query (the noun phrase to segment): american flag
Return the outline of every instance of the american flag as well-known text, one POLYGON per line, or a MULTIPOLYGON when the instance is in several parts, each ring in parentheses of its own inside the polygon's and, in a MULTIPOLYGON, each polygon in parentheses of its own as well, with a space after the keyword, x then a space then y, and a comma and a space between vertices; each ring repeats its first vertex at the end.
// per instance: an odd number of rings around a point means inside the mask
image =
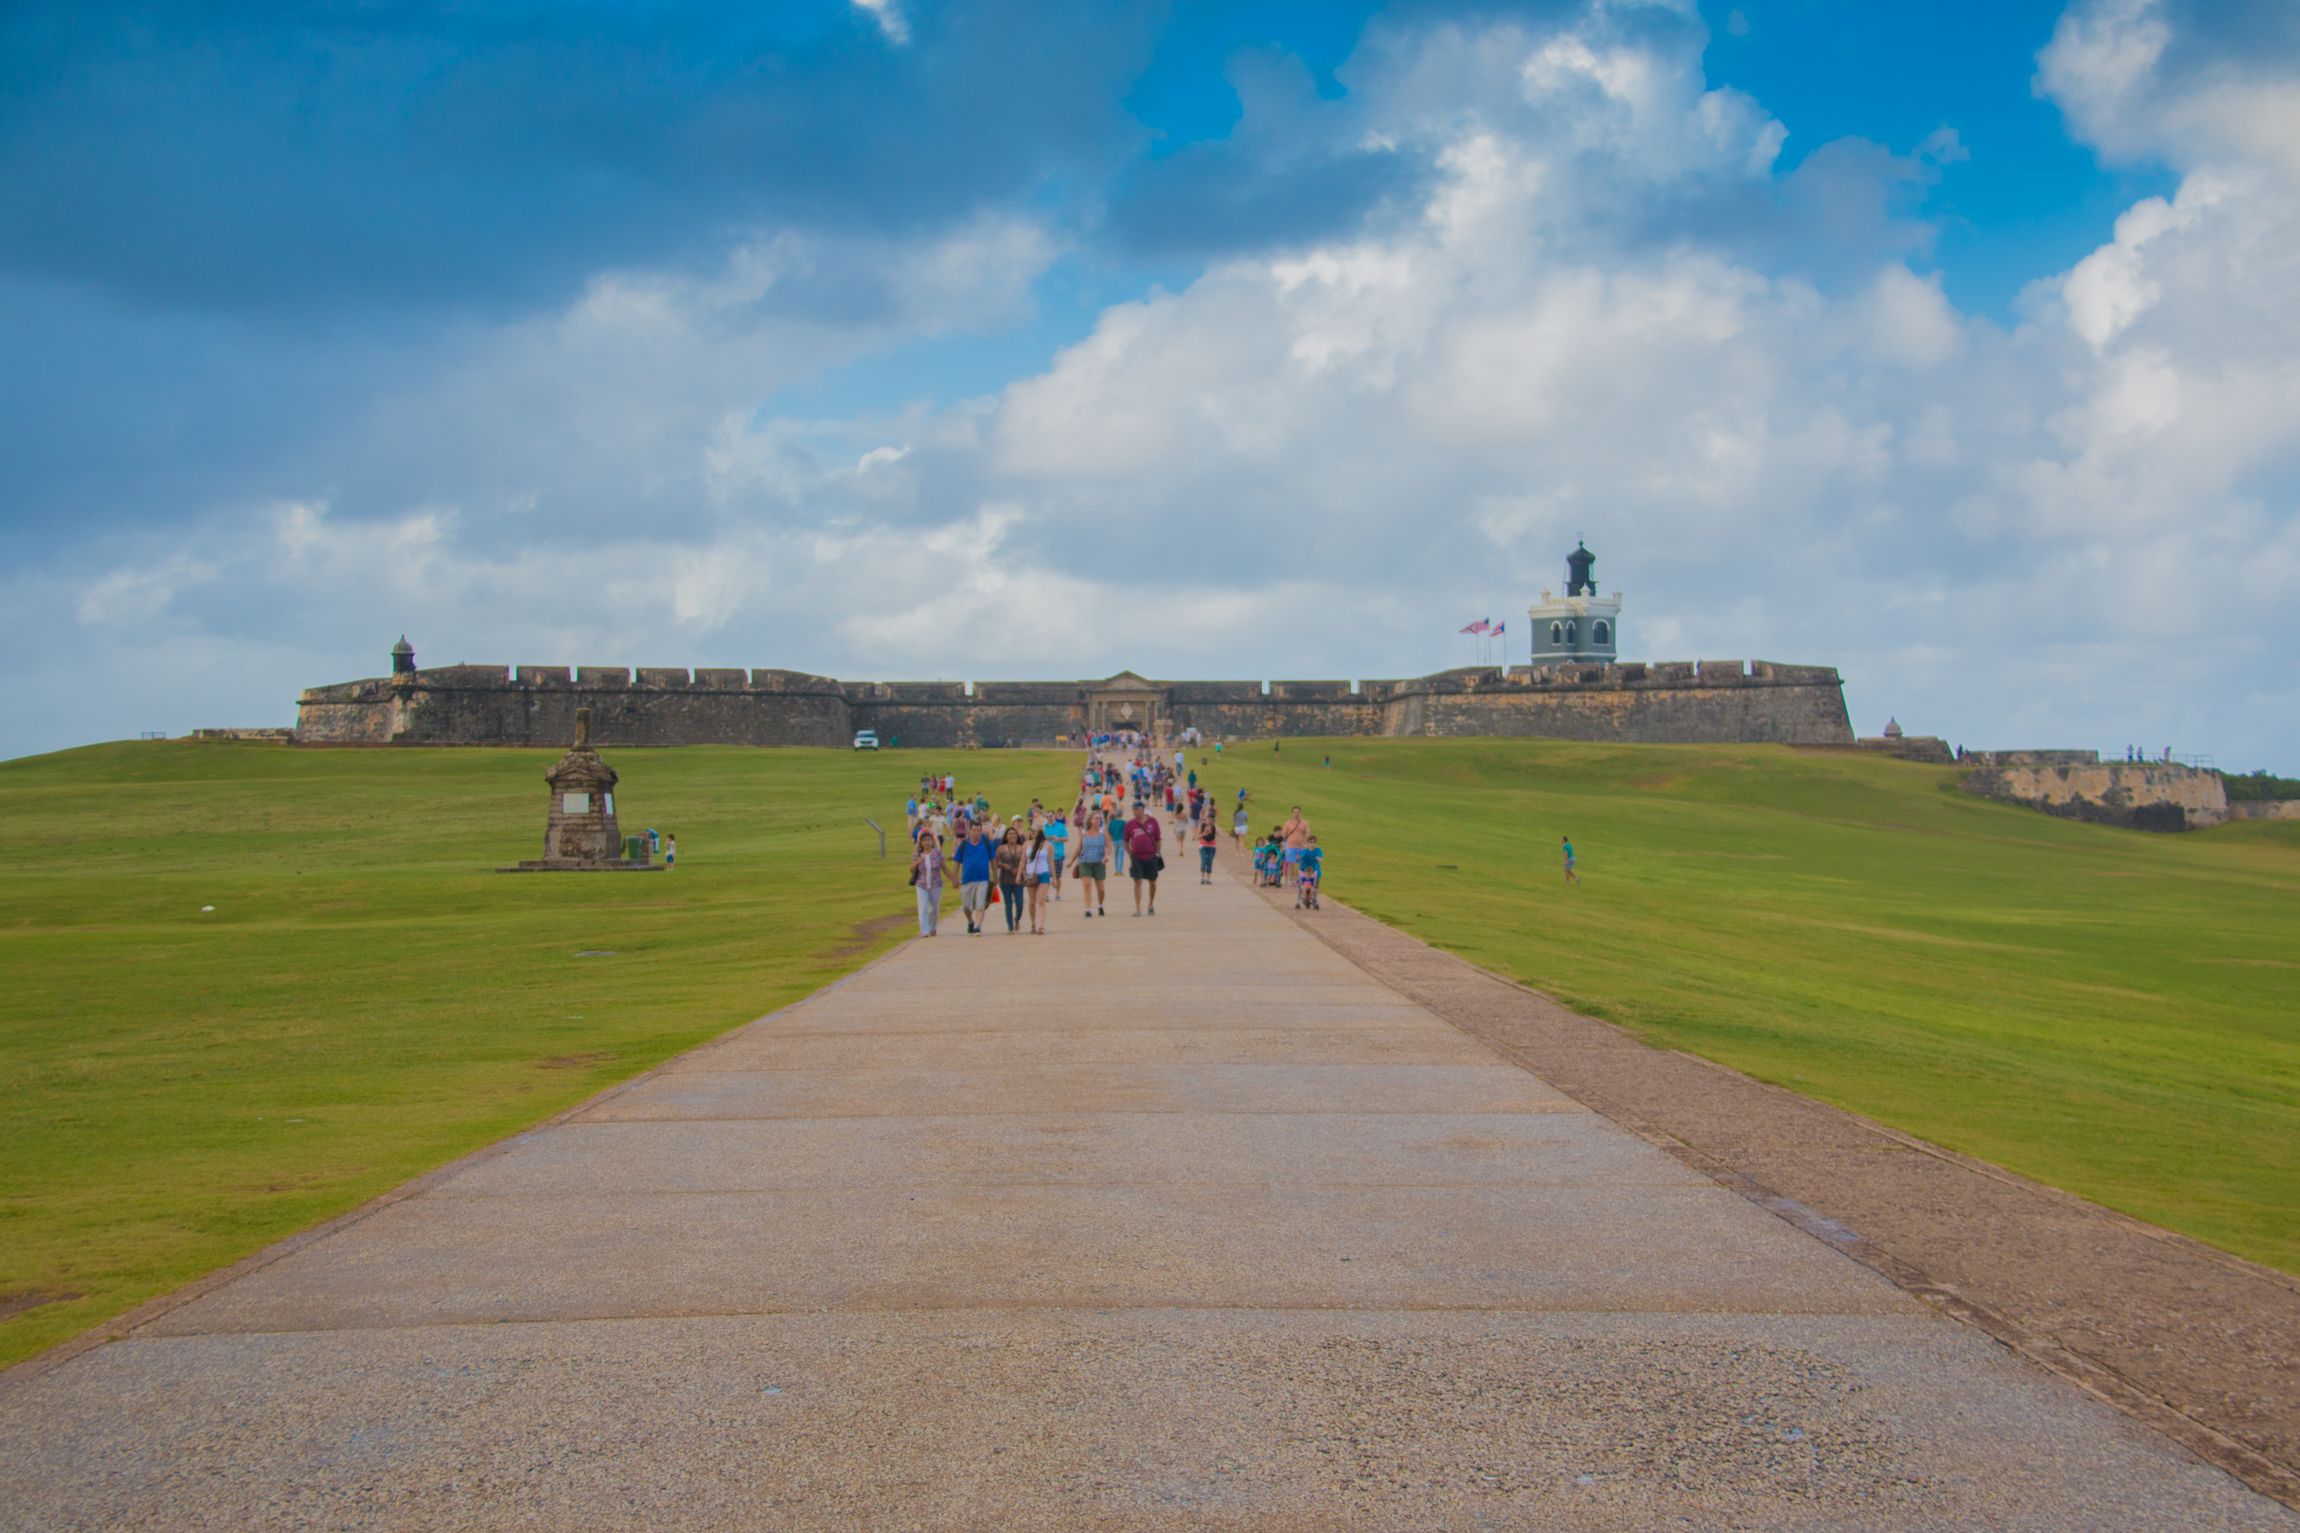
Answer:
POLYGON ((1489 619, 1481 619, 1459 630, 1463 634, 1483 634, 1491 631, 1492 626, 1489 619))

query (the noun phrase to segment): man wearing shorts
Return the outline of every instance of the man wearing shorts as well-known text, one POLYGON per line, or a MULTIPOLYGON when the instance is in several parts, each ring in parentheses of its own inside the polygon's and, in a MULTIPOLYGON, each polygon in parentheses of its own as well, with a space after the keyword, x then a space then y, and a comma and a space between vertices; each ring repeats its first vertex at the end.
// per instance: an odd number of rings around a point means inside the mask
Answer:
POLYGON ((1046 827, 1046 836, 1050 853, 1052 898, 1058 902, 1062 897, 1061 890, 1069 829, 1065 813, 1057 808, 1046 827))
POLYGON ((1565 881, 1570 884, 1579 882, 1575 864, 1575 851, 1569 837, 1561 837, 1564 877, 1565 881))
POLYGON ((969 935, 979 934, 981 921, 987 909, 993 849, 985 838, 979 820, 968 823, 966 839, 959 849, 961 904, 969 935))
POLYGON ((1147 882, 1149 893, 1148 913, 1154 917, 1157 879, 1162 866, 1161 847, 1161 829, 1157 820, 1144 806, 1137 806, 1134 819, 1127 823, 1124 831, 1128 855, 1131 861, 1137 916, 1143 914, 1144 887, 1147 882))
POLYGON ((1290 885, 1297 877, 1303 851, 1308 841, 1310 833, 1308 825, 1302 814, 1301 805, 1292 806, 1291 813, 1283 828, 1284 840, 1283 860, 1286 871, 1286 880, 1290 885))

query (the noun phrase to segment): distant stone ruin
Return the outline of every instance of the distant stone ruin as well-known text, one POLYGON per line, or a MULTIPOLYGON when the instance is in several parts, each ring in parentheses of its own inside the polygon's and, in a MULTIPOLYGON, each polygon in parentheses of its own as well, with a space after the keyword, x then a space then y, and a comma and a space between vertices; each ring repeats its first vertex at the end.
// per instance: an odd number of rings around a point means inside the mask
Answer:
POLYGON ((1978 795, 2033 808, 2062 817, 2145 830, 2176 831, 2220 825, 2231 817, 2225 787, 2219 773, 2172 762, 2101 762, 2094 751, 2042 750, 1968 754, 1965 760, 1972 768, 1961 781, 1965 789, 1978 795))

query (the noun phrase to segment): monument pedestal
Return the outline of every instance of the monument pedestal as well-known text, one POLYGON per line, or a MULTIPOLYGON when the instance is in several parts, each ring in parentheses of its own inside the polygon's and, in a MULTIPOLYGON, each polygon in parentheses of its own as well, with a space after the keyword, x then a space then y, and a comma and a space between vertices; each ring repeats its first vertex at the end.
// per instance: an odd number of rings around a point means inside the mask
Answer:
POLYGON ((543 858, 523 862, 499 872, 598 871, 656 871, 660 868, 643 855, 635 860, 625 860, 613 795, 619 776, 589 744, 590 710, 577 710, 576 739, 569 751, 545 773, 550 792, 543 858))

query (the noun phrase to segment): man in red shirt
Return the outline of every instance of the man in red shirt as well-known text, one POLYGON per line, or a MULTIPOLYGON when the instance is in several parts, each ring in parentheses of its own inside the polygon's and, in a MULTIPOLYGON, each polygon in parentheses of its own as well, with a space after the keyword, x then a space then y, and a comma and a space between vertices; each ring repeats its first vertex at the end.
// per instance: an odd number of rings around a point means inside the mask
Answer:
POLYGON ((1145 882, 1149 887, 1148 913, 1154 917, 1157 879, 1162 866, 1160 825, 1144 805, 1137 808, 1135 817, 1126 823, 1124 831, 1136 902, 1136 916, 1143 914, 1145 882))

